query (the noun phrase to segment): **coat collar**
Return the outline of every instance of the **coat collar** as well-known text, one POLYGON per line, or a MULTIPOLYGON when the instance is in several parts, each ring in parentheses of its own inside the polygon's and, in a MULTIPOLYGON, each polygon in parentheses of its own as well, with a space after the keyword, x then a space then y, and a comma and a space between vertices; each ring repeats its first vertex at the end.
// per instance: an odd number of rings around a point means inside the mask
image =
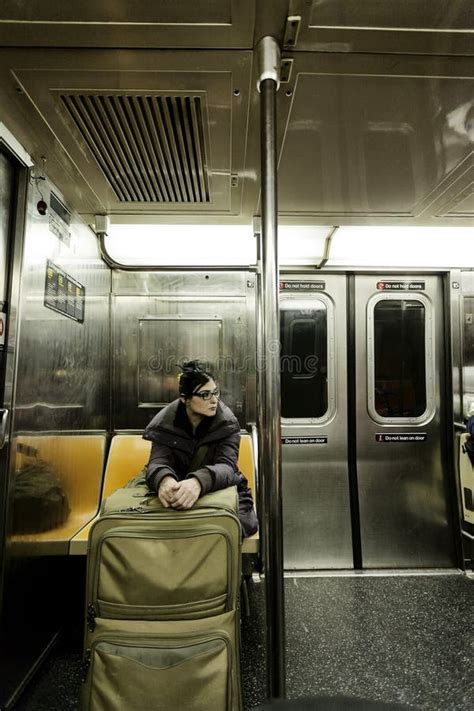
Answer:
MULTIPOLYGON (((154 417, 146 428, 144 434, 145 439, 154 439, 153 435, 157 432, 168 432, 174 435, 179 435, 183 437, 190 438, 189 433, 181 427, 177 427, 175 422, 180 400, 176 399, 162 410, 154 417)), ((221 401, 219 401, 216 414, 212 418, 212 422, 208 430, 203 439, 210 441, 214 439, 219 439, 232 433, 240 431, 240 426, 235 416, 230 409, 221 401)))

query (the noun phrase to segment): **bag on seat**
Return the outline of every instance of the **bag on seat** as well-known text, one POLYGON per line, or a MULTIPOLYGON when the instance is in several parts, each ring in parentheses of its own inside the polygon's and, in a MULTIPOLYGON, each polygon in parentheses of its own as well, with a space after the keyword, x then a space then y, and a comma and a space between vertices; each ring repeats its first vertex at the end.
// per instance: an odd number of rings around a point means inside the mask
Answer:
POLYGON ((67 496, 53 467, 46 461, 36 458, 15 472, 13 499, 13 533, 18 534, 38 533, 60 527, 66 520, 71 512, 67 496))

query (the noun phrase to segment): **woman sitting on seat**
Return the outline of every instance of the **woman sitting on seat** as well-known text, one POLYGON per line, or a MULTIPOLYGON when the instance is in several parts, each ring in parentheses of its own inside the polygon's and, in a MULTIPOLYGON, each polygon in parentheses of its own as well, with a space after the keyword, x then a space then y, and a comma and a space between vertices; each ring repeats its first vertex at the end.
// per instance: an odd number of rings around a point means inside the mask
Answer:
POLYGON ((220 399, 220 393, 213 375, 202 368, 197 361, 190 361, 183 364, 179 380, 179 398, 168 405, 155 416, 145 430, 143 437, 153 443, 147 469, 147 484, 152 491, 156 491, 164 508, 191 509, 199 497, 209 492, 236 485, 239 497, 239 516, 244 536, 250 536, 258 530, 258 523, 247 481, 237 468, 240 440, 240 426, 234 414, 220 399))

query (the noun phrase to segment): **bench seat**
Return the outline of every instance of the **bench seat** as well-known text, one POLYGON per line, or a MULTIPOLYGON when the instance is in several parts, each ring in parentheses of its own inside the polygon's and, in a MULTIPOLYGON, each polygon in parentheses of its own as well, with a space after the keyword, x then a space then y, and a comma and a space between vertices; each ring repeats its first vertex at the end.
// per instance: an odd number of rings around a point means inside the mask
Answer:
MULTIPOLYGON (((105 472, 103 489, 101 498, 104 499, 117 489, 123 486, 133 477, 138 474, 149 459, 151 447, 151 442, 143 439, 140 434, 118 434, 113 437, 111 444, 105 472)), ((238 463, 239 470, 247 477, 255 501, 255 471, 253 458, 252 439, 248 433, 242 433, 238 463)), ((87 543, 90 528, 98 517, 98 513, 71 539, 69 547, 69 555, 87 555, 87 543)), ((242 553, 259 553, 259 532, 250 537, 243 540, 242 553)))

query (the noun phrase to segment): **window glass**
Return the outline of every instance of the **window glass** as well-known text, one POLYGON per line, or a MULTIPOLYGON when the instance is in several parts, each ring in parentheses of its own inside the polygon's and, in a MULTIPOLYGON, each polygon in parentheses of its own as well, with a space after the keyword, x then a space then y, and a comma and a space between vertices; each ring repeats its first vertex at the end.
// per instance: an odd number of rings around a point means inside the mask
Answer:
POLYGON ((320 418, 327 412, 328 406, 327 362, 327 306, 321 301, 314 301, 309 308, 299 308, 298 305, 283 301, 281 306, 280 325, 281 353, 281 396, 282 418, 320 418))
POLYGON ((419 417, 426 411, 427 403, 426 387, 425 306, 418 300, 382 300, 375 305, 374 312, 374 394, 375 410, 380 416, 389 418, 398 417, 419 417))

